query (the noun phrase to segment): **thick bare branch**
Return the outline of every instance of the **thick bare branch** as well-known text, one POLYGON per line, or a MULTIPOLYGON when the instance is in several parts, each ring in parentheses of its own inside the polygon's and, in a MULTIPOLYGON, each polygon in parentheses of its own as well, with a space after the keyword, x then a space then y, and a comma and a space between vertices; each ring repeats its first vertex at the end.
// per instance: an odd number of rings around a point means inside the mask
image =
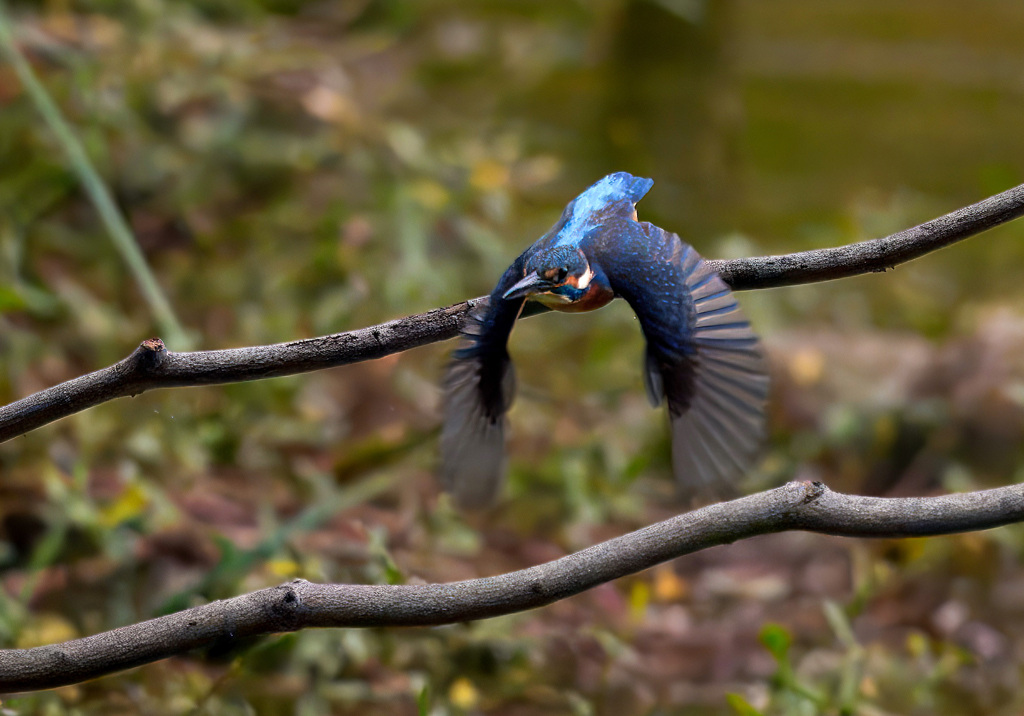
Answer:
POLYGON ((300 580, 57 645, 0 651, 0 693, 37 690, 72 684, 215 644, 229 643, 235 639, 316 627, 433 626, 499 616, 543 606, 677 557, 757 535, 793 530, 857 537, 927 536, 986 529, 1024 520, 1024 487, 1017 485, 984 491, 925 498, 869 498, 832 492, 820 483, 792 482, 780 488, 690 512, 539 566, 497 576, 444 584, 408 585, 321 585, 300 580))
MULTIPOLYGON (((160 339, 150 339, 117 364, 65 382, 0 408, 0 443, 49 423, 114 398, 137 395, 150 389, 220 384, 295 374, 372 359, 457 336, 463 318, 473 305, 486 298, 480 298, 354 331, 280 344, 213 351, 178 353, 166 350, 160 339)), ((975 204, 888 237, 838 247, 785 255, 710 261, 723 279, 738 291, 820 281, 882 271, 1024 215, 1024 184, 975 204)))
POLYGON ((1024 215, 1024 184, 917 226, 886 237, 833 248, 820 249, 786 255, 710 261, 720 276, 736 290, 758 289, 794 285, 849 277, 871 272, 881 272, 1024 215))
POLYGON ((6 441, 61 418, 119 397, 134 396, 151 389, 221 384, 291 375, 373 359, 456 336, 463 317, 476 301, 469 301, 348 332, 278 344, 211 351, 169 352, 159 338, 146 340, 131 354, 114 365, 57 385, 0 408, 0 442, 6 441))

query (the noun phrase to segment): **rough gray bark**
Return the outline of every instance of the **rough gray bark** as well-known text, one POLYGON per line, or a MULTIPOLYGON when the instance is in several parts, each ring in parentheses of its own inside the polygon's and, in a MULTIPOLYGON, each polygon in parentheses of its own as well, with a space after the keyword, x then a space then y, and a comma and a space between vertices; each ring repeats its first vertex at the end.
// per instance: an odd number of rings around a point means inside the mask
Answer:
MULTIPOLYGON (((840 495, 817 483, 804 482, 690 512, 540 566, 498 576, 455 583, 407 586, 319 585, 301 580, 65 643, 22 650, 0 650, 0 692, 46 689, 79 682, 216 643, 251 636, 316 627, 426 626, 491 617, 542 606, 675 557, 760 534, 794 530, 863 537, 925 536, 984 529, 1024 520, 1024 488, 1016 485, 987 491, 930 498, 885 499, 840 495)), ((72 380, 0 408, 0 442, 99 403, 156 388, 216 384, 294 374, 371 359, 455 336, 475 300, 355 331, 277 345, 192 353, 170 353, 158 338, 143 342, 130 356, 112 366, 72 380)), ((1024 185, 892 236, 841 247, 786 255, 712 262, 715 268, 734 289, 764 288, 832 279, 890 268, 1024 214, 1024 185)))
POLYGON ((820 483, 792 482, 779 488, 686 513, 548 563, 503 575, 446 584, 404 585, 316 584, 300 580, 60 644, 21 650, 0 650, 0 693, 52 688, 75 683, 218 643, 229 643, 235 639, 316 627, 433 626, 498 616, 543 606, 682 555, 762 534, 798 530, 853 537, 916 537, 985 529, 1024 520, 1024 487, 1018 485, 977 492, 926 498, 870 498, 832 492, 820 483))
POLYGON ((709 261, 722 278, 736 290, 777 287, 844 278, 871 272, 881 272, 1024 215, 1024 184, 891 236, 833 248, 819 249, 785 255, 709 261))
MULTIPOLYGON (((211 385, 290 375, 373 359, 456 336, 467 312, 484 297, 354 331, 279 344, 213 351, 175 353, 167 350, 160 339, 145 340, 131 355, 116 364, 50 388, 0 408, 0 443, 67 416, 117 397, 132 396, 157 388, 211 385)), ((718 273, 736 290, 766 288, 828 280, 872 272, 879 272, 1024 215, 1024 184, 972 205, 891 236, 838 247, 785 255, 709 261, 718 273)))

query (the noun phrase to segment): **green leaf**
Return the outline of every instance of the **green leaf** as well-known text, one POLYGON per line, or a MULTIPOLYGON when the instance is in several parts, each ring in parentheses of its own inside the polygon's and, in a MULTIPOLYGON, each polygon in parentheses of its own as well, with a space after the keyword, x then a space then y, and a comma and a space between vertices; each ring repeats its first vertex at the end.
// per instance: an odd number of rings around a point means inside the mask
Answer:
POLYGON ((430 710, 431 697, 429 684, 424 684, 424 685, 417 695, 417 710, 418 716, 426 716, 429 714, 430 710))
POLYGON ((725 700, 738 716, 763 716, 762 712, 754 707, 741 695, 737 693, 728 693, 725 700))
POLYGON ((826 619, 836 636, 845 647, 850 648, 857 646, 857 640, 853 632, 852 626, 845 611, 838 604, 831 600, 825 600, 823 608, 826 619))
POLYGON ((784 626, 774 623, 769 623, 762 628, 758 638, 779 664, 787 662, 789 648, 792 643, 792 635, 784 626))
POLYGON ((20 310, 25 308, 26 303, 22 295, 12 288, 5 286, 0 286, 0 313, 20 310))

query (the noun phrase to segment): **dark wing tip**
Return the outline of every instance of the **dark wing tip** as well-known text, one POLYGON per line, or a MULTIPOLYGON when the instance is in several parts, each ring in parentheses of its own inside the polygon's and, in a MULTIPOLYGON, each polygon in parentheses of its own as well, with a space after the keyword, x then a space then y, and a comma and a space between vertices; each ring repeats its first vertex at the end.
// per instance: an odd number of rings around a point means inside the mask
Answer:
POLYGON ((460 508, 477 509, 492 505, 498 497, 505 471, 505 413, 514 391, 514 373, 510 360, 499 358, 486 362, 474 352, 472 340, 462 351, 457 351, 447 369, 444 381, 444 417, 440 445, 440 480, 444 490, 450 492, 460 508))
POLYGON ((672 429, 674 475, 682 491, 721 494, 757 460, 764 436, 768 382, 766 366, 758 341, 729 288, 692 247, 681 241, 678 236, 646 222, 623 222, 613 227, 622 237, 615 242, 597 245, 607 259, 602 265, 616 293, 626 299, 636 313, 648 342, 644 376, 648 395, 653 404, 667 403, 672 429))
POLYGON ((674 410, 670 396, 670 415, 672 419, 674 473, 682 487, 723 496, 728 494, 736 480, 753 465, 762 450, 765 434, 767 401, 769 384, 766 363, 758 340, 728 287, 704 262, 685 257, 683 263, 693 265, 686 279, 696 315, 692 338, 696 351, 687 369, 692 371, 686 403, 674 410))
POLYGON ((506 349, 507 339, 526 299, 503 300, 501 296, 523 276, 523 258, 522 254, 506 271, 487 301, 477 304, 468 316, 462 329, 463 337, 447 368, 443 384, 443 425, 440 444, 440 463, 439 478, 443 488, 452 493, 458 505, 468 508, 479 508, 495 503, 503 480, 505 461, 504 438, 506 415, 514 394, 514 371, 506 349))

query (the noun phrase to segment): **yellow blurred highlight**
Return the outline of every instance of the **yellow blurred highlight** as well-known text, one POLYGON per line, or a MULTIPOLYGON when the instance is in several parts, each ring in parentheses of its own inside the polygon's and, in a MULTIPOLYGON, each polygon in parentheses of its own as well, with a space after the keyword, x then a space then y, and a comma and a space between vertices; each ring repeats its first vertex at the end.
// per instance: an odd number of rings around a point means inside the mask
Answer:
POLYGON ((15 648, 24 649, 60 643, 77 638, 79 635, 72 623, 61 616, 50 613, 42 613, 30 621, 20 632, 14 644, 15 648))
POLYGON ((886 447, 891 445, 896 441, 898 430, 898 426, 895 419, 890 415, 883 415, 877 419, 874 425, 874 435, 876 443, 886 447))
POLYGON ((493 190, 505 186, 509 180, 509 171, 506 166, 496 161, 488 159, 479 162, 473 167, 470 178, 470 183, 473 188, 482 191, 493 190))
POLYGON ((895 570, 886 563, 875 561, 871 566, 871 578, 876 584, 881 585, 885 584, 893 577, 895 570))
POLYGON ((115 501, 100 510, 99 521, 103 527, 114 527, 141 515, 151 503, 140 483, 133 483, 126 488, 115 501))
POLYGON ((929 547, 929 540, 926 538, 905 538, 893 543, 894 551, 899 564, 905 565, 922 559, 925 555, 929 547))
POLYGON ((442 208, 448 203, 449 197, 448 191, 440 184, 431 180, 421 180, 414 183, 411 187, 410 193, 415 201, 428 210, 436 211, 442 208))
POLYGON ((630 591, 628 601, 630 615, 634 620, 638 620, 642 619, 651 600, 651 595, 652 591, 648 582, 638 580, 633 583, 630 591))
POLYGON ((282 559, 276 559, 267 561, 267 569, 273 576, 281 578, 292 578, 298 576, 301 572, 301 565, 294 560, 282 559))
POLYGON ((868 698, 877 698, 879 694, 878 686, 874 679, 866 675, 860 682, 860 691, 862 695, 868 698))
POLYGON ((906 643, 906 647, 911 656, 917 658, 921 658, 927 656, 931 653, 931 649, 928 639, 920 632, 915 631, 908 635, 906 643))
POLYGON ((479 692, 469 679, 465 677, 460 677, 453 682, 449 690, 449 699, 452 705, 463 710, 469 710, 475 708, 479 702, 480 697, 479 692))
POLYGON ((804 348, 796 352, 790 362, 789 369, 792 378, 799 386, 810 386, 820 381, 824 371, 824 357, 820 350, 812 348, 804 348))
POLYGON ((689 590, 688 582, 677 575, 671 567, 662 565, 655 570, 653 587, 654 599, 659 602, 675 602, 687 597, 689 590))

